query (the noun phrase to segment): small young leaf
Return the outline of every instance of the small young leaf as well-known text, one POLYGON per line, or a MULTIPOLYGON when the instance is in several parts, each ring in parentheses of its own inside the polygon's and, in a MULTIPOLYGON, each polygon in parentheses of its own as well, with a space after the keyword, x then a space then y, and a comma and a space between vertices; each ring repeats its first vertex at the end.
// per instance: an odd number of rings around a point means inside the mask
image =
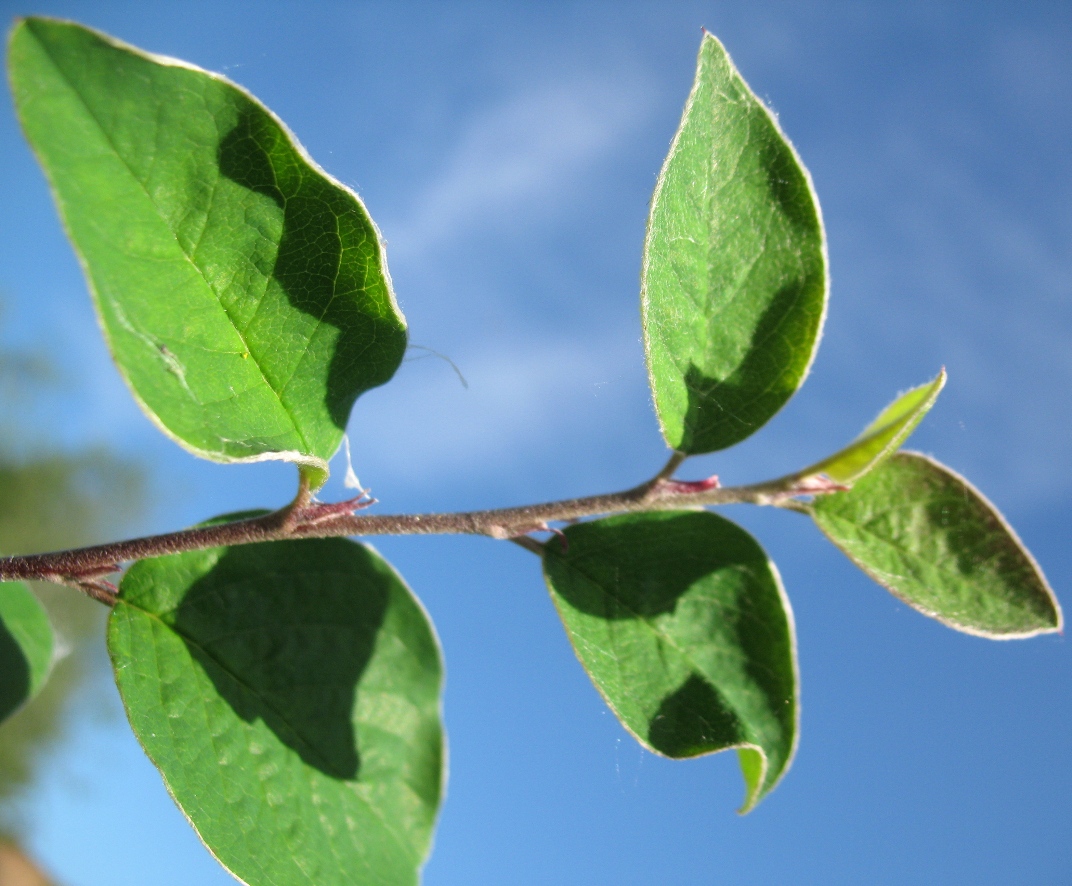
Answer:
POLYGON ((664 512, 618 516, 575 525, 565 529, 565 545, 554 539, 545 546, 544 567, 546 580, 575 652, 601 694, 629 732, 646 748, 673 758, 685 758, 737 747, 746 784, 745 813, 770 791, 788 768, 795 748, 798 724, 796 651, 792 615, 777 572, 758 543, 740 527, 710 512, 664 512))
POLYGON ((284 125, 250 95, 223 78, 178 61, 153 56, 73 23, 31 17, 18 23, 11 35, 9 65, 16 106, 25 132, 47 174, 67 230, 81 258, 113 356, 142 408, 171 438, 198 455, 221 462, 285 459, 305 465, 315 486, 326 478, 326 461, 337 450, 356 396, 389 380, 402 359, 406 338, 404 320, 394 300, 379 234, 357 196, 316 167, 284 125))
POLYGON ((438 644, 428 618, 399 576, 370 547, 339 539, 282 542, 174 555, 137 563, 126 573, 109 623, 108 642, 118 684, 133 730, 162 775, 169 790, 213 854, 238 878, 252 884, 413 884, 428 850, 443 779, 443 741, 440 714, 442 672, 438 644))
POLYGON ((1028 637, 1062 629, 1061 609, 1040 568, 998 511, 967 481, 936 461, 917 453, 899 452, 857 482, 851 491, 819 496, 810 507, 818 527, 862 570, 914 609, 964 633, 998 639, 1028 637))
POLYGON ((655 189, 644 248, 641 307, 649 376, 660 424, 668 445, 689 455, 723 449, 745 439, 772 418, 801 385, 813 359, 825 314, 827 287, 825 240, 818 205, 807 172, 771 114, 749 89, 716 37, 703 37, 695 82, 655 189))
POLYGON ((938 376, 930 382, 900 394, 850 445, 825 459, 799 472, 800 478, 823 474, 838 483, 852 484, 895 452, 904 443, 933 405, 946 382, 946 373, 943 368, 938 376))
POLYGON ((53 648, 53 635, 48 617, 42 605, 26 586, 18 582, 2 582, 0 586, 0 722, 6 718, 37 693, 47 678, 51 663, 53 648))

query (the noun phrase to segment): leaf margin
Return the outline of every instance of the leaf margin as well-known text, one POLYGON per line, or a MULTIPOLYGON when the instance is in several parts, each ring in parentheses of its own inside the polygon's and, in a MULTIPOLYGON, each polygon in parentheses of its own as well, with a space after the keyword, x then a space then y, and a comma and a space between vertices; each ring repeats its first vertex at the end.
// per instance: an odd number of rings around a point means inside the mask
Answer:
POLYGON ((1025 558, 1038 578, 1052 605, 1056 618, 1055 625, 1022 632, 1008 632, 998 633, 960 624, 927 609, 910 600, 884 580, 880 573, 860 563, 836 540, 830 536, 814 516, 814 503, 801 505, 822 533, 848 560, 876 583, 909 608, 957 632, 989 640, 1004 641, 1027 639, 1048 634, 1062 634, 1064 629, 1063 610, 1057 597, 1037 560, 1001 512, 982 492, 959 473, 925 453, 911 450, 900 450, 893 455, 902 454, 920 459, 959 482, 986 508, 990 511, 1012 543, 1025 558))
POLYGON ((776 113, 757 95, 742 74, 725 46, 717 36, 704 28, 697 59, 696 72, 678 125, 658 174, 650 202, 642 248, 640 305, 642 341, 645 355, 645 367, 655 414, 663 440, 672 451, 684 455, 701 455, 729 448, 757 432, 775 416, 802 387, 810 373, 818 352, 826 325, 831 289, 828 240, 821 206, 811 173, 791 141, 782 129, 776 113), (731 76, 735 76, 764 115, 789 152, 801 174, 814 211, 819 240, 823 285, 821 306, 809 352, 793 390, 775 412, 741 439, 720 448, 692 451, 678 448, 671 442, 669 430, 659 405, 659 390, 652 364, 648 317, 650 301, 647 282, 653 235, 652 218, 667 179, 669 167, 679 148, 686 121, 694 105, 701 86, 699 73, 709 41, 720 51, 731 76))
MULTIPOLYGON (((556 555, 550 545, 563 543, 557 536, 543 544, 540 556, 544 582, 575 657, 582 670, 618 723, 642 748, 664 759, 681 760, 712 756, 731 750, 737 751, 737 760, 745 785, 745 798, 736 813, 742 816, 748 814, 779 785, 791 768, 799 748, 801 719, 799 654, 795 615, 780 573, 775 563, 750 532, 722 515, 706 509, 694 510, 662 510, 654 513, 661 515, 705 514, 719 519, 745 534, 762 552, 771 574, 786 621, 792 682, 794 690, 792 736, 787 754, 780 770, 768 785, 764 785, 771 762, 765 750, 754 742, 742 742, 678 757, 672 756, 653 746, 647 737, 641 735, 618 713, 614 703, 591 673, 580 654, 572 632, 567 625, 557 592, 548 573, 547 557, 556 555)), ((653 634, 675 648, 677 644, 645 619, 639 619, 653 634)), ((616 516, 644 516, 644 511, 616 516)), ((682 656, 691 662, 685 652, 682 656)))
POLYGON ((826 474, 830 479, 850 486, 879 466, 898 451, 903 443, 907 440, 930 411, 947 382, 948 377, 944 366, 934 379, 899 393, 859 435, 839 450, 791 476, 802 480, 820 474, 826 474), (900 425, 897 431, 871 460, 849 476, 832 474, 826 469, 871 441, 878 439, 892 427, 900 425), (880 425, 877 423, 889 412, 897 407, 905 398, 926 390, 925 396, 906 414, 880 425))
MULTIPOLYGON (((11 49, 19 33, 35 21, 75 28, 88 33, 107 45, 157 65, 188 70, 235 90, 267 115, 279 128, 286 142, 310 169, 355 202, 374 234, 375 247, 386 295, 395 321, 404 340, 408 342, 408 324, 397 299, 386 256, 386 241, 380 229, 357 192, 323 168, 311 155, 287 124, 267 105, 246 88, 220 73, 203 68, 189 61, 143 49, 101 30, 62 16, 22 15, 14 18, 6 36, 8 84, 13 84, 11 49)), ((38 149, 27 135, 25 125, 16 107, 16 114, 23 136, 46 180, 63 232, 77 259, 92 300, 98 327, 105 341, 111 358, 138 407, 154 426, 179 447, 199 458, 221 464, 251 464, 269 461, 281 461, 295 464, 301 476, 307 479, 313 492, 321 488, 330 476, 329 462, 342 446, 343 428, 334 452, 326 458, 295 450, 272 450, 248 456, 240 456, 203 449, 194 445, 171 430, 139 394, 113 348, 112 339, 100 308, 100 298, 87 260, 72 233, 64 213, 56 184, 38 149)), ((384 384, 395 375, 404 358, 405 344, 400 351, 396 366, 384 384)))
MULTIPOLYGON (((13 626, 3 619, 2 609, 7 606, 0 603, 0 628, 10 636, 26 664, 28 680, 24 697, 13 707, 0 717, 0 724, 20 711, 35 698, 48 681, 58 656, 56 632, 46 608, 24 581, 13 580, 0 582, 0 587, 7 587, 13 596, 9 596, 7 603, 23 608, 22 615, 28 615, 33 623, 28 632, 24 623, 13 626), (27 641, 33 644, 42 644, 37 648, 31 648, 32 656, 27 654, 27 641)), ((0 591, 6 595, 9 591, 0 591)))
MULTIPOLYGON (((415 606, 427 628, 438 667, 435 711, 439 742, 439 773, 436 805, 430 817, 423 856, 419 858, 414 874, 414 883, 419 885, 422 873, 433 853, 439 823, 446 798, 449 773, 449 745, 444 716, 446 670, 442 644, 438 631, 424 602, 413 590, 394 564, 367 541, 336 537, 293 539, 288 541, 336 540, 362 548, 385 566, 390 575, 404 591, 409 602, 415 606)), ((126 695, 119 690, 123 713, 140 749, 155 770, 172 802, 182 815, 201 845, 229 876, 245 886, 257 886, 261 881, 243 879, 219 854, 202 832, 178 797, 172 781, 146 745, 133 723, 133 719, 126 695)), ((188 643, 181 633, 163 621, 159 615, 122 599, 123 586, 120 582, 118 605, 109 612, 105 637, 110 670, 119 691, 118 661, 112 647, 113 617, 121 606, 130 607, 160 625, 188 648, 188 643)), ((214 556, 212 567, 204 574, 209 574, 234 545, 217 547, 141 559, 134 566, 160 559, 181 557, 185 554, 214 556)), ((197 527, 217 525, 268 513, 263 508, 220 515, 198 523, 197 527)), ((262 544, 280 544, 280 542, 267 542, 262 544)), ((195 660, 195 667, 202 668, 195 660)))

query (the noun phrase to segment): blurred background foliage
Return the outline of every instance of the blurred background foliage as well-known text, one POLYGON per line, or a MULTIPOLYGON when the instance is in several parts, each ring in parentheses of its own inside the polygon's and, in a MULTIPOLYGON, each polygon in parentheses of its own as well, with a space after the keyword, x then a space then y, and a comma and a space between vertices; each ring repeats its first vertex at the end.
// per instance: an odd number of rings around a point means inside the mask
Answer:
MULTIPOLYGON (((63 380, 45 358, 31 352, 0 350, 0 491, 0 552, 6 555, 58 549, 101 542, 130 527, 144 502, 142 473, 136 465, 101 448, 78 451, 57 451, 42 442, 22 407, 41 387, 62 384, 63 380)), ((0 885, 27 886, 51 882, 20 849, 22 838, 32 824, 20 802, 52 751, 63 741, 75 705, 81 713, 106 717, 119 715, 108 695, 101 689, 107 678, 102 639, 106 608, 68 587, 31 582, 32 589, 47 608, 56 634, 56 657, 50 677, 37 698, 0 725, 0 885)))

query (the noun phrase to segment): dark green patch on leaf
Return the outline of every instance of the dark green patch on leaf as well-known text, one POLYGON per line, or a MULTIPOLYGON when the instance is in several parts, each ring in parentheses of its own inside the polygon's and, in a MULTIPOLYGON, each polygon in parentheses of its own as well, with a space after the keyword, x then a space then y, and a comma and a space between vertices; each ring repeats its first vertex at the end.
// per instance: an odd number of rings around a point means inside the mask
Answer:
POLYGON ((16 106, 26 134, 50 180, 64 223, 81 257, 113 356, 145 412, 181 445, 204 457, 223 462, 279 458, 304 464, 316 486, 326 477, 326 461, 338 448, 353 403, 359 394, 390 379, 402 359, 406 338, 404 321, 393 298, 379 234, 357 196, 317 168, 280 121, 247 93, 221 77, 172 60, 152 56, 73 23, 33 18, 18 23, 11 37, 9 63, 16 106))
POLYGON ((0 722, 6 718, 37 693, 45 681, 50 668, 53 648, 53 635, 48 617, 42 605, 24 584, 17 582, 1 582, 0 587, 0 722))
POLYGON ((704 512, 667 512, 617 516, 566 528, 567 550, 555 539, 545 546, 544 567, 549 588, 577 655, 596 686, 627 729, 647 748, 676 759, 738 747, 746 783, 745 812, 774 787, 789 765, 797 738, 797 676, 792 616, 777 573, 760 546, 746 531, 720 516, 704 512))
POLYGON ((667 444, 679 451, 692 454, 724 449, 748 437, 775 415, 802 383, 813 358, 825 313, 827 282, 824 236, 817 202, 806 171, 774 119, 741 78, 719 41, 709 34, 703 38, 694 85, 654 193, 644 251, 641 306, 649 375, 658 416, 667 444))
POLYGON ((441 665, 437 641, 424 611, 391 567, 371 549, 342 539, 285 542, 183 554, 137 563, 126 575, 109 626, 109 645, 120 691, 135 733, 163 775, 168 788, 214 855, 245 882, 291 884, 414 883, 429 846, 443 779, 443 743, 440 717, 441 665))
POLYGON ((1018 638, 1060 630, 1062 623, 1061 609, 1041 570, 997 509, 964 479, 936 461, 917 453, 899 452, 863 478, 850 491, 817 497, 810 509, 819 528, 867 574, 913 608, 962 632, 993 638, 1018 638))

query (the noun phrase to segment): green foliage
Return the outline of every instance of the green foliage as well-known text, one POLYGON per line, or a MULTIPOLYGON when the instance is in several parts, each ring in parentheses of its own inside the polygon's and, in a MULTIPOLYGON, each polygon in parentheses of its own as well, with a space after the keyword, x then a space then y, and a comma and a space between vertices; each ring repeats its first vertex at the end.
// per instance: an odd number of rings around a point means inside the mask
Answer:
POLYGON ((912 607, 956 629, 981 636, 997 638, 1027 637, 1062 629, 1060 608, 1037 564, 996 509, 964 479, 927 456, 901 451, 858 483, 850 492, 818 498, 810 508, 818 527, 866 573, 912 607))
POLYGON ((207 550, 142 561, 126 572, 107 633, 118 686, 136 736, 162 773, 171 794, 217 858, 244 882, 297 884, 412 883, 428 850, 443 779, 443 745, 440 718, 441 665, 437 641, 427 616, 398 575, 372 549, 338 538, 207 550))
POLYGON ((900 447, 934 404, 946 381, 947 377, 944 368, 933 381, 902 393, 847 447, 799 473, 802 478, 823 474, 838 483, 852 484, 884 461, 900 447))
POLYGON ((664 438, 673 449, 692 454, 721 450, 748 437, 774 416, 801 385, 814 356, 825 314, 827 279, 823 228, 809 176, 774 119, 741 78, 719 41, 708 33, 702 41, 695 83, 655 189, 644 250, 641 306, 650 381, 664 438))
POLYGON ((222 462, 285 459, 308 466, 315 486, 326 478, 326 462, 338 448, 354 400, 361 393, 390 379, 402 359, 406 338, 404 321, 394 299, 378 234, 358 197, 318 169, 279 120, 248 94, 217 75, 138 51, 75 24, 30 18, 17 25, 11 37, 9 63, 16 106, 25 131, 49 177, 66 227, 81 256, 112 353, 141 407, 177 442, 199 455, 222 462))
MULTIPOLYGON (((356 505, 311 502, 308 491, 322 483, 356 397, 394 374, 407 341, 375 227, 358 198, 315 167, 280 121, 244 91, 214 74, 139 51, 75 24, 34 18, 15 25, 8 58, 17 109, 83 263, 113 356, 140 404, 165 433, 199 456, 226 462, 279 458, 297 463, 303 483, 290 506, 244 523, 235 514, 212 525, 235 536, 206 542, 205 529, 179 534, 152 559, 137 544, 115 601, 100 580, 116 560, 35 575, 85 588, 114 606, 106 631, 116 679, 133 730, 205 844, 230 871, 249 884, 415 883, 430 845, 444 780, 440 655, 433 627, 400 577, 371 548, 338 538, 356 505), (277 535, 255 537, 241 535, 253 523, 277 535)), ((826 253, 818 204, 803 164, 714 37, 704 36, 694 85, 655 190, 643 255, 641 311, 650 381, 659 423, 674 456, 665 470, 635 490, 544 506, 470 514, 391 517, 394 532, 476 532, 517 541, 541 555, 550 592, 579 660, 621 723, 645 748, 675 759, 737 748, 750 811, 785 775, 797 745, 799 689, 792 613, 775 566, 748 532, 703 507, 735 500, 804 511, 865 571, 912 606, 960 630, 999 638, 1060 630, 1061 610, 1036 564, 996 510, 964 480, 926 457, 897 451, 934 403, 947 376, 902 394, 848 447, 793 475, 749 487, 718 489, 715 481, 681 482, 671 476, 685 456, 723 449, 748 437, 774 416, 802 384, 817 348, 827 297, 826 253), (530 536, 552 522, 584 518, 544 544, 530 536)), ((37 690, 49 661, 47 620, 23 587, 3 584, 0 595, 0 716, 37 690)))
POLYGON ((2 582, 0 586, 0 674, 4 675, 0 687, 0 722, 5 719, 40 690, 50 668, 53 650, 52 629, 45 610, 25 585, 15 582, 2 582))
POLYGON ((611 517, 566 528, 563 542, 545 544, 543 560, 547 582, 576 654, 601 694, 628 730, 645 747, 672 758, 686 758, 737 747, 746 783, 745 812, 773 788, 789 765, 796 743, 798 718, 796 653, 792 614, 777 572, 758 543, 744 530, 716 514, 700 512, 667 512, 611 517))

